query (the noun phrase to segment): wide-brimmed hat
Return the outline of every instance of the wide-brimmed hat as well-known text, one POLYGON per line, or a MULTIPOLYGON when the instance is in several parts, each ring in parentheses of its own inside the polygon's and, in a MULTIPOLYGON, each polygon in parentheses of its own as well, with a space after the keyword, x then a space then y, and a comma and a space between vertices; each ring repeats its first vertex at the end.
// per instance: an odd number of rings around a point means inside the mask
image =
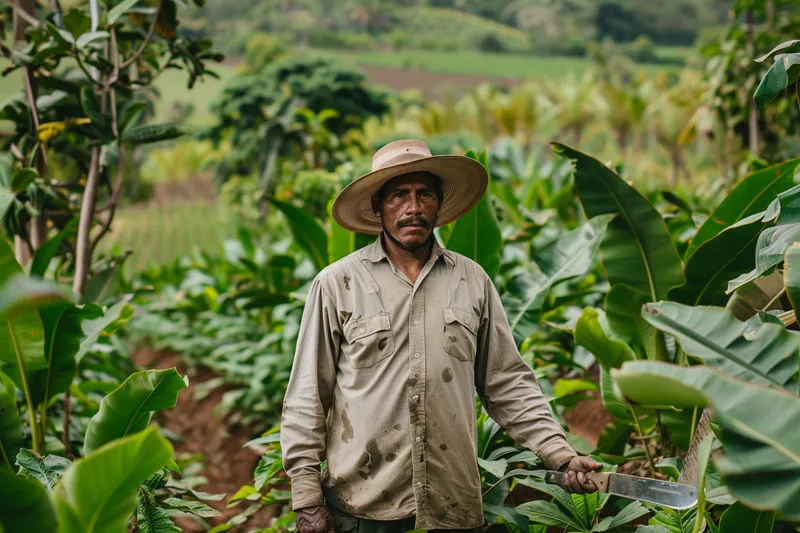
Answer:
POLYGON ((339 193, 333 204, 332 213, 334 220, 345 229, 358 233, 379 234, 382 230, 379 214, 374 212, 371 203, 372 196, 390 179, 404 174, 425 171, 440 177, 443 195, 436 227, 448 224, 465 214, 480 201, 488 185, 488 175, 482 164, 466 156, 454 155, 432 155, 427 145, 419 140, 407 139, 388 143, 375 153, 372 160, 372 169, 349 184, 339 193))

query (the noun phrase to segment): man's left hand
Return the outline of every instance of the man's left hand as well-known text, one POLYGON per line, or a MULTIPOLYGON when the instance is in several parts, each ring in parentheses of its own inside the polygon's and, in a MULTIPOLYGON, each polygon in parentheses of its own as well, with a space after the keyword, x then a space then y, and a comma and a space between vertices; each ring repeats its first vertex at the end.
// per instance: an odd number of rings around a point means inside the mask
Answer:
POLYGON ((562 483, 562 487, 569 492, 582 494, 587 493, 596 492, 598 489, 594 483, 584 474, 586 473, 601 468, 602 464, 584 456, 577 456, 559 469, 566 474, 563 479, 562 483))

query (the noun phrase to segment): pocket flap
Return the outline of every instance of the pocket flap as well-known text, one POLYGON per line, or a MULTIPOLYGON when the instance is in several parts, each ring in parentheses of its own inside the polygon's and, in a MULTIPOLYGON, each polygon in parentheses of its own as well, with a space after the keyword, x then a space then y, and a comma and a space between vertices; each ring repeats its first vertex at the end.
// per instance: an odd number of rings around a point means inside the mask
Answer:
POLYGON ((444 318, 446 323, 458 322, 468 329, 472 333, 477 335, 479 317, 471 312, 455 307, 444 307, 444 318))
POLYGON ((379 312, 359 319, 348 328, 348 343, 351 343, 359 339, 375 333, 379 331, 390 330, 389 314, 385 312, 379 312))

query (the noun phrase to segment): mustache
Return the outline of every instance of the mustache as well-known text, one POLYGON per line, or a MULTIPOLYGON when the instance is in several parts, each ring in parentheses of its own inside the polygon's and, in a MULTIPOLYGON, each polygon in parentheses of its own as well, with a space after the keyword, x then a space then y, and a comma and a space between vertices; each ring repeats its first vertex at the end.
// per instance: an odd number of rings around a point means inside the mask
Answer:
POLYGON ((412 217, 398 221, 398 225, 400 227, 416 225, 420 225, 426 228, 430 228, 430 221, 424 217, 420 216, 412 217))

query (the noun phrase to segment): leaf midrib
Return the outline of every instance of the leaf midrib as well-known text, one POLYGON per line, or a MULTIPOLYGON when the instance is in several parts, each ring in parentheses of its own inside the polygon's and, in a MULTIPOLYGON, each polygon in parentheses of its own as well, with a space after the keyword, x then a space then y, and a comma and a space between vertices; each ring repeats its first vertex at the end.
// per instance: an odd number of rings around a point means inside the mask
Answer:
POLYGON ((757 375, 763 378, 784 390, 783 385, 775 380, 752 365, 742 360, 737 356, 714 342, 712 342, 706 337, 698 334, 693 330, 665 315, 661 313, 656 315, 657 319, 667 323, 670 326, 679 331, 696 342, 717 353, 757 375))

